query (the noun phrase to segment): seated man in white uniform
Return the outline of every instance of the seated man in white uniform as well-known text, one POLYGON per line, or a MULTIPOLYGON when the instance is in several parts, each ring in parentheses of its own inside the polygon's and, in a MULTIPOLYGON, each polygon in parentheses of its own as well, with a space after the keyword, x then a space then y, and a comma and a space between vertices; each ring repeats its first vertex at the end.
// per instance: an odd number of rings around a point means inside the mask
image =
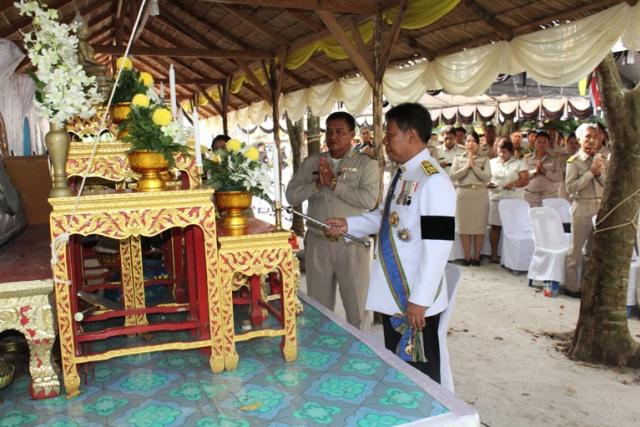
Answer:
POLYGON ((357 216, 330 219, 326 222, 332 226, 331 233, 337 237, 345 231, 359 237, 378 233, 378 255, 374 262, 365 308, 382 314, 386 348, 440 383, 440 365, 438 332, 439 316, 448 306, 446 283, 443 279, 445 268, 454 239, 456 199, 455 190, 447 174, 427 149, 432 123, 428 110, 419 104, 399 104, 386 113, 387 130, 383 143, 390 159, 401 165, 395 172, 383 204, 377 210, 357 216))

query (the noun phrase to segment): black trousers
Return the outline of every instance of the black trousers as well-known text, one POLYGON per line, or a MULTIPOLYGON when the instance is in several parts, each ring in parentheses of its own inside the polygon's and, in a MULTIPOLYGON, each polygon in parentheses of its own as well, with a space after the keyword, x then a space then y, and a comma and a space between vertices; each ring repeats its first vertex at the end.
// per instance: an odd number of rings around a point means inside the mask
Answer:
MULTIPOLYGON (((428 362, 407 362, 411 365, 427 375, 436 382, 440 383, 440 356, 438 330, 440 313, 433 316, 425 318, 426 324, 422 331, 425 354, 428 362)), ((391 325, 389 315, 381 314, 385 343, 385 347, 395 354, 396 348, 401 338, 401 334, 395 331, 391 325)))

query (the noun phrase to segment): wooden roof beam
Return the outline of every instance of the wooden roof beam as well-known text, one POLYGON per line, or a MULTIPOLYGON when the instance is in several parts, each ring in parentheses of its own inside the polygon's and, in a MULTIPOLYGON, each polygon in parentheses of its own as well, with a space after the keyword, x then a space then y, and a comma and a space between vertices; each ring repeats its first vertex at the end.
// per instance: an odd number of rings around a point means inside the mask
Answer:
POLYGON ((474 0, 462 0, 463 6, 477 16, 488 25, 490 26, 492 30, 502 38, 510 41, 513 37, 513 29, 500 21, 496 16, 474 0))
POLYGON ((324 26, 303 13, 297 10, 287 9, 282 9, 292 16, 298 21, 312 31, 315 32, 324 31, 324 26))
POLYGON ((200 92, 206 99, 209 103, 215 110, 218 114, 222 116, 224 114, 222 109, 210 95, 209 95, 204 87, 200 85, 197 85, 197 87, 200 92))
MULTIPOLYGON (((279 44, 286 47, 288 46, 288 40, 275 31, 266 23, 242 11, 223 6, 228 11, 244 21, 251 26, 273 40, 274 41, 279 44)), ((286 73, 299 83, 308 88, 309 84, 306 80, 299 77, 291 70, 286 70, 286 73)), ((231 41, 242 46, 246 44, 242 41, 234 38, 231 41)), ((337 73, 331 73, 332 69, 324 74, 329 73, 337 79, 337 73)), ((225 37, 229 39, 230 35, 225 37)), ((311 62, 316 60, 310 59, 311 62)), ((327 68, 325 67, 318 67, 319 68, 327 68)), ((317 67, 318 64, 314 62, 317 67)))
POLYGON ((13 6, 13 3, 17 0, 0 0, 0 11, 3 11, 8 8, 13 6))
POLYGON ((407 44, 413 49, 426 58, 430 61, 433 61, 436 57, 436 53, 428 48, 418 40, 412 37, 408 36, 404 38, 407 44))
MULTIPOLYGON (((342 13, 372 15, 376 13, 380 10, 395 6, 398 2, 395 0, 361 0, 357 2, 340 0, 259 0, 260 7, 268 7, 305 10, 322 11, 326 11, 332 13, 342 13)), ((257 4, 255 0, 206 0, 204 1, 221 4, 230 4, 253 5, 257 4)))
MULTIPOLYGON (((5 38, 11 35, 21 29, 30 25, 32 21, 32 17, 22 17, 14 21, 13 25, 1 31, 0 32, 0 38, 5 38)), ((49 9, 59 9, 65 6, 74 0, 57 0, 48 5, 49 9)))
POLYGON ((377 76, 382 78, 390 60, 392 50, 398 39, 401 29, 401 24, 407 9, 408 4, 408 0, 402 0, 399 6, 398 12, 396 16, 389 35, 382 48, 382 54, 381 59, 378 65, 379 69, 375 71, 377 76))
MULTIPOLYGON (((220 49, 198 49, 182 47, 174 48, 152 47, 139 47, 133 46, 129 52, 132 55, 145 56, 164 56, 192 58, 224 58, 261 59, 268 59, 272 57, 271 53, 263 51, 239 51, 220 49)), ((127 46, 94 45, 93 47, 96 53, 102 53, 116 55, 123 55, 127 46)))
MULTIPOLYGON (((203 85, 211 85, 209 86, 224 84, 226 79, 193 79, 183 78, 178 81, 180 82, 176 81, 176 85, 194 85, 198 86, 203 85)), ((159 83, 162 82, 165 84, 169 84, 169 80, 165 78, 155 79, 155 81, 159 83)))
POLYGON ((331 13, 323 11, 316 11, 316 12, 325 25, 348 54, 352 62, 371 86, 374 87, 374 72, 369 64, 369 60, 364 56, 364 52, 359 51, 351 41, 342 27, 331 13))
MULTIPOLYGON (((588 12, 604 7, 612 6, 621 2, 618 0, 601 0, 599 1, 594 1, 581 7, 574 8, 565 12, 553 14, 519 26, 513 30, 514 34, 516 36, 528 33, 540 26, 551 23, 551 22, 561 20, 570 19, 588 12)), ((518 8, 519 10, 523 8, 518 8)))
MULTIPOLYGON (((251 82, 254 88, 265 101, 269 103, 271 102, 271 97, 268 91, 260 82, 255 74, 245 62, 240 60, 235 60, 238 65, 244 72, 246 76, 251 82)), ((265 72, 265 78, 267 78, 267 74, 265 72)))

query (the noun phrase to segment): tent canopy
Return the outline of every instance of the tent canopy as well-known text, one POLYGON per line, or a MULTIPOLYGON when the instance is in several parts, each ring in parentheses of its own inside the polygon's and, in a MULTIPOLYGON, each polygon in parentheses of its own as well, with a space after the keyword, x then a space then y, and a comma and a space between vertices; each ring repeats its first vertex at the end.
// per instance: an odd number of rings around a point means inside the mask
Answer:
MULTIPOLYGON (((265 63, 275 57, 286 58, 282 93, 289 94, 344 78, 360 75, 369 80, 373 51, 373 18, 378 10, 384 10, 384 40, 390 39, 400 0, 357 0, 346 2, 330 0, 148 0, 141 19, 142 28, 137 34, 133 52, 135 66, 152 74, 157 82, 166 81, 169 63, 177 68, 178 95, 185 98, 206 90, 204 115, 218 115, 219 88, 228 80, 230 87, 229 109, 242 109, 256 103, 265 102, 265 63), (358 36, 349 38, 346 34, 356 27, 358 36)), ((511 51, 515 48, 514 41, 540 29, 578 20, 617 6, 631 7, 622 1, 562 0, 409 0, 398 38, 390 52, 390 66, 400 66, 417 61, 443 67, 427 85, 447 87, 446 71, 457 71, 468 64, 440 60, 464 50, 493 43, 509 45, 511 51)), ((59 10, 63 21, 71 21, 77 9, 89 24, 90 41, 102 62, 111 68, 112 59, 124 52, 141 0, 51 0, 44 3, 59 10)), ((12 0, 0 0, 0 36, 19 41, 21 31, 29 31, 30 19, 19 16, 12 0)), ((527 65, 527 59, 510 57, 502 67, 516 69, 527 65)), ((461 88, 459 92, 476 91, 484 83, 476 82, 475 87, 461 88)), ((623 14, 618 14, 618 28, 626 27, 623 14)), ((505 60, 505 55, 498 55, 496 59, 505 60)), ((482 70, 469 69, 476 75, 482 70)), ((533 41, 519 40, 524 45, 533 41)), ((536 46, 523 46, 530 50, 536 46)))

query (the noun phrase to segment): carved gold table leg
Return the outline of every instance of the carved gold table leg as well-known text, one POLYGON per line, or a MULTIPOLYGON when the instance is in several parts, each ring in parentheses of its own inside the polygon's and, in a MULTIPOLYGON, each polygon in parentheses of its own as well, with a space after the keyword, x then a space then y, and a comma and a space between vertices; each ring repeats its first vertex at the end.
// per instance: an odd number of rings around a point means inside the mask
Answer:
MULTIPOLYGON (((123 297, 125 309, 145 308, 144 293, 144 280, 142 263, 141 244, 139 236, 133 236, 121 241, 120 241, 121 275, 123 297)), ((143 313, 138 315, 127 315, 125 318, 125 326, 146 325, 148 324, 146 317, 143 313)))
POLYGON ((30 349, 30 366, 31 382, 29 388, 32 399, 43 399, 57 396, 60 391, 60 382, 51 361, 51 352, 56 333, 52 307, 49 295, 52 291, 53 287, 50 281, 33 281, 28 282, 5 283, 0 290, 0 332, 10 329, 17 330, 25 336, 30 349))
POLYGON ((223 371, 225 367, 225 357, 222 332, 223 328, 221 313, 221 298, 224 294, 221 290, 221 285, 219 271, 217 241, 215 233, 215 215, 211 215, 206 221, 203 221, 202 228, 204 240, 204 247, 206 268, 208 305, 209 328, 211 345, 210 367, 215 374, 223 371))
POLYGON ((235 370, 238 365, 239 357, 236 350, 234 337, 235 335, 234 326, 233 303, 233 278, 234 272, 223 259, 220 266, 221 294, 221 306, 220 311, 222 315, 222 326, 223 330, 222 335, 224 340, 223 344, 224 352, 224 366, 226 370, 235 370))
POLYGON ((281 269, 283 283, 282 284, 284 323, 285 334, 282 339, 281 344, 281 348, 284 358, 288 362, 292 362, 296 360, 297 356, 296 323, 296 308, 297 298, 295 282, 294 265, 292 251, 288 250, 281 269))

